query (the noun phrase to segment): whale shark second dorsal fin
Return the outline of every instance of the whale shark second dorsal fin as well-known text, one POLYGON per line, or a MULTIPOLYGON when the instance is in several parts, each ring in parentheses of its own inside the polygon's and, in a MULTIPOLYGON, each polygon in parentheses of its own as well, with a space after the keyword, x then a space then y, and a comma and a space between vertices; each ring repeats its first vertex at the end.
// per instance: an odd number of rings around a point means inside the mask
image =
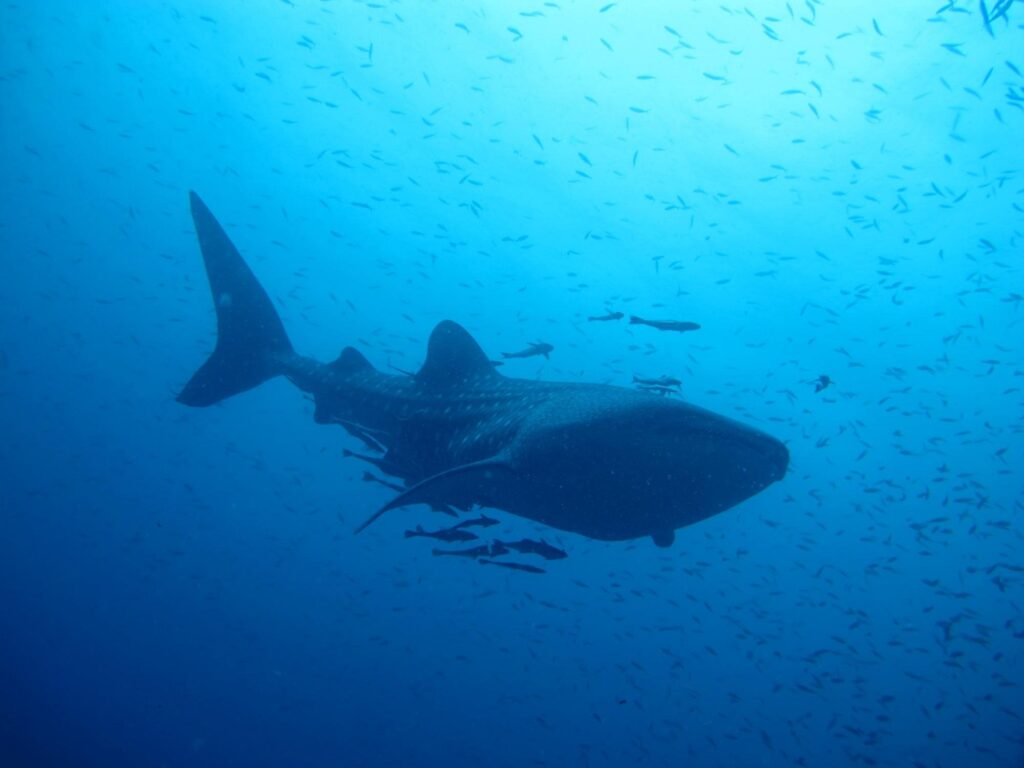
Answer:
POLYGON ((416 376, 417 381, 428 386, 447 386, 461 384, 468 379, 499 376, 480 346, 464 328, 452 321, 442 321, 434 328, 429 339, 426 360, 416 376))

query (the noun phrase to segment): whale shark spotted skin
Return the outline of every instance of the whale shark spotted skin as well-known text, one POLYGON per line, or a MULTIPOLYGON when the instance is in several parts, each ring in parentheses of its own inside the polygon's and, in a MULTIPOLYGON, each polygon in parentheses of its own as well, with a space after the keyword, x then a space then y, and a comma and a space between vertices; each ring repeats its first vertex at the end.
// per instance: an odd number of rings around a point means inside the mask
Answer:
POLYGON ((314 399, 316 422, 340 425, 378 455, 361 457, 401 481, 401 491, 357 529, 357 533, 389 510, 416 504, 465 510, 477 505, 498 509, 566 531, 601 540, 626 540, 649 536, 660 546, 670 546, 675 530, 729 509, 784 477, 790 456, 784 444, 766 433, 704 409, 647 392, 600 384, 531 381, 500 375, 476 341, 457 323, 444 320, 431 331, 424 366, 414 375, 392 375, 377 370, 358 350, 347 346, 334 362, 324 363, 296 354, 270 299, 205 203, 192 191, 191 210, 216 309, 218 333, 215 349, 177 397, 186 406, 209 406, 281 374, 314 399))

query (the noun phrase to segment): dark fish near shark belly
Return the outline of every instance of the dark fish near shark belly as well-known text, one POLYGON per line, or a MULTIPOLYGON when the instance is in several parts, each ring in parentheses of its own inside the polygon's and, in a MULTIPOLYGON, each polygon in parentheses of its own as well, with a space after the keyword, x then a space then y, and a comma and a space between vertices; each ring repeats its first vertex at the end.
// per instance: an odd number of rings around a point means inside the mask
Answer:
POLYGON ((192 213, 217 313, 218 338, 214 350, 177 397, 189 406, 208 406, 252 388, 273 377, 283 376, 314 398, 316 422, 339 425, 371 450, 384 453, 372 461, 381 471, 401 480, 401 491, 357 529, 357 533, 389 510, 415 504, 466 510, 475 505, 490 507, 594 539, 627 540, 650 535, 659 547, 672 544, 675 530, 733 507, 784 477, 790 460, 786 446, 768 434, 693 405, 645 392, 606 385, 528 381, 500 375, 476 341, 458 324, 443 320, 430 335, 425 363, 415 375, 389 375, 378 370, 358 351, 348 346, 334 362, 322 363, 296 354, 270 299, 213 215, 195 193, 190 193, 192 213))

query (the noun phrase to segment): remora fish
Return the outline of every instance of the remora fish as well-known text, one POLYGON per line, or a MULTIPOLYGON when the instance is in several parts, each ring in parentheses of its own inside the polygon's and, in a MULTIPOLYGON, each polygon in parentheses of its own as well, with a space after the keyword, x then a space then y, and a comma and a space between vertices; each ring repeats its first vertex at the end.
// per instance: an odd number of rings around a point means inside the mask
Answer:
POLYGON ((590 322, 602 322, 613 321, 621 319, 624 315, 622 312, 615 311, 602 316, 590 316, 586 319, 590 322))
POLYGON ((374 475, 370 472, 364 471, 362 475, 362 480, 365 482, 372 482, 377 483, 392 490, 400 492, 405 489, 401 486, 374 475))
POLYGON ((633 375, 633 383, 645 387, 680 388, 682 383, 678 378, 663 375, 656 378, 644 378, 633 375))
POLYGON ((629 324, 646 325, 660 330, 682 332, 698 330, 702 327, 697 323, 685 321, 668 321, 648 320, 634 315, 630 317, 629 324))
POLYGON ((462 529, 472 527, 480 527, 485 528, 500 524, 498 520, 482 515, 475 518, 464 520, 452 526, 452 529, 462 529))
POLYGON ((654 393, 663 396, 671 396, 680 394, 679 390, 675 388, 655 385, 637 385, 637 388, 643 391, 654 393))
POLYGON ((507 553, 507 551, 496 550, 493 545, 484 544, 472 548, 457 550, 443 550, 435 548, 431 551, 434 556, 457 556, 466 557, 474 559, 481 557, 494 557, 494 556, 507 553))
POLYGON ((532 565, 506 561, 498 561, 482 558, 478 558, 477 563, 493 565, 513 570, 537 574, 543 574, 547 572, 543 569, 532 565))
POLYGON ((450 528, 433 531, 427 531, 417 524, 415 530, 406 530, 404 534, 405 538, 412 538, 417 537, 430 538, 446 542, 468 541, 477 540, 479 537, 468 531, 457 528, 450 528))
POLYGON ((543 355, 546 359, 550 359, 549 356, 554 349, 552 345, 542 342, 536 342, 528 345, 527 349, 516 352, 508 353, 503 352, 502 357, 507 359, 516 358, 525 358, 543 355))
POLYGON ((530 539, 523 539, 518 541, 510 542, 495 540, 495 544, 522 554, 536 554, 547 560, 565 559, 569 555, 563 550, 553 546, 542 540, 538 541, 530 539))
POLYGON ((414 504, 446 504, 465 510, 475 504, 498 509, 566 531, 605 541, 651 536, 660 547, 672 544, 675 530, 728 509, 784 477, 790 460, 786 445, 768 434, 690 404, 635 390, 599 384, 545 382, 505 377, 497 372, 473 338, 453 321, 440 322, 430 335, 425 363, 413 377, 378 372, 356 349, 347 346, 334 362, 322 363, 295 353, 270 299, 210 211, 195 193, 191 193, 191 207, 217 314, 218 340, 212 353, 179 394, 178 401, 191 406, 209 406, 281 374, 314 399, 316 422, 339 425, 356 436, 369 436, 387 451, 379 464, 406 487, 356 530, 361 530, 389 510, 414 504))

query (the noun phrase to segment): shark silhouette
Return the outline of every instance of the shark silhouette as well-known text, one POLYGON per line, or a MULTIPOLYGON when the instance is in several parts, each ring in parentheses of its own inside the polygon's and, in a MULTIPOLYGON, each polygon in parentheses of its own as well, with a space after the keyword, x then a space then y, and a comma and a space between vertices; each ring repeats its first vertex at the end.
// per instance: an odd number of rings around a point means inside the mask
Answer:
POLYGON ((295 353, 270 299, 203 201, 192 191, 191 210, 216 309, 218 335, 215 349, 177 397, 188 406, 209 406, 281 374, 314 399, 316 422, 339 425, 380 455, 360 456, 401 481, 403 489, 356 530, 360 531, 389 510, 415 504, 466 510, 474 505, 495 508, 557 528, 600 540, 627 540, 650 535, 658 546, 670 546, 676 530, 732 507, 784 477, 790 456, 784 444, 768 434, 698 407, 645 392, 607 385, 532 381, 501 376, 473 338, 458 324, 444 320, 431 331, 425 362, 413 376, 388 375, 375 369, 359 351, 347 346, 334 362, 322 363, 295 353))

